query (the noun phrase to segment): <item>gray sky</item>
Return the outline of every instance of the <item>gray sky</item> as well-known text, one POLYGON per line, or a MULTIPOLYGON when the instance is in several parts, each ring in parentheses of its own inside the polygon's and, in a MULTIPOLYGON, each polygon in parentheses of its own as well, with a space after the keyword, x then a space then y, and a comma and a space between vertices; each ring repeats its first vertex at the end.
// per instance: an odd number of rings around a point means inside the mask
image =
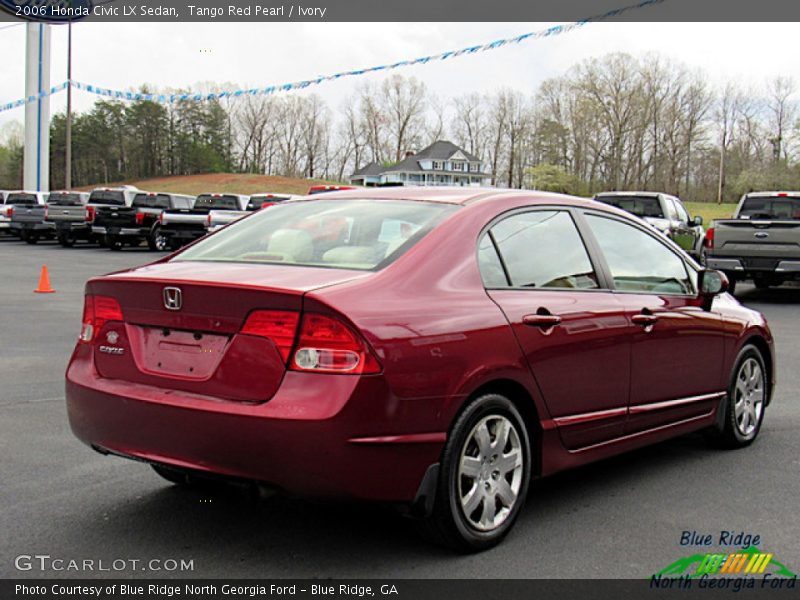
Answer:
MULTIPOLYGON (((146 83, 161 86, 194 88, 200 82, 228 83, 232 88, 263 86, 426 55, 541 29, 550 24, 532 23, 95 23, 77 23, 73 29, 74 80, 125 90, 146 83)), ((798 72, 797 45, 800 23, 593 23, 562 36, 524 42, 520 45, 432 64, 400 69, 395 72, 421 79, 435 95, 445 98, 471 91, 488 92, 505 86, 531 92, 543 79, 561 74, 579 60, 620 50, 639 56, 651 51, 705 71, 714 85, 733 80, 758 88, 775 75, 797 76, 798 72)), ((24 96, 24 26, 0 30, 0 104, 24 96)), ((338 109, 360 81, 382 81, 385 73, 325 83, 312 90, 324 97, 333 109, 338 109)), ((51 85, 66 80, 66 27, 53 27, 51 85)), ((73 97, 78 110, 90 107, 95 97, 76 90, 73 97)), ((24 108, 0 113, 0 126, 11 120, 23 121, 24 108)), ((52 112, 64 110, 65 93, 53 97, 52 112)))

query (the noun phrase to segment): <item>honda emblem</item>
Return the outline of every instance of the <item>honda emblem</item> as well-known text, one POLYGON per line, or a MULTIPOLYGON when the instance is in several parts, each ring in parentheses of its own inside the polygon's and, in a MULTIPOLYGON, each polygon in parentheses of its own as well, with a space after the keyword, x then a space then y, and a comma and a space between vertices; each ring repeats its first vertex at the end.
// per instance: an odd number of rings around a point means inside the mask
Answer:
POLYGON ((165 309, 179 311, 182 307, 182 292, 180 288, 174 287, 165 287, 163 290, 163 298, 165 309))

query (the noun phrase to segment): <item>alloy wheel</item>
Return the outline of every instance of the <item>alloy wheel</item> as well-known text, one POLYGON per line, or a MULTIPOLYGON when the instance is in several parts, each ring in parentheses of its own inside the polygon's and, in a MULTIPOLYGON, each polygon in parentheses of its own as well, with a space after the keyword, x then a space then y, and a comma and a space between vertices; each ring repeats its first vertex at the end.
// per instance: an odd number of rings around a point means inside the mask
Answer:
POLYGON ((734 406, 735 422, 740 434, 744 436, 750 436, 759 424, 764 405, 765 391, 763 372, 761 366, 755 358, 750 357, 743 361, 736 376, 734 406))

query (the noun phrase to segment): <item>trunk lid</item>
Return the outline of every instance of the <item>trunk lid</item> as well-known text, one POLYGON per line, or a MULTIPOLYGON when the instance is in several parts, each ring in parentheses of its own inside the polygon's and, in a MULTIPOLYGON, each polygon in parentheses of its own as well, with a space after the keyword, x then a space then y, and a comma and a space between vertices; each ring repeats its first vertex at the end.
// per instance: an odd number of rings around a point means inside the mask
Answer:
POLYGON ((712 254, 716 256, 761 257, 771 257, 783 259, 793 259, 800 258, 800 221, 733 219, 714 222, 714 246, 712 254))
POLYGON ((125 322, 111 321, 101 326, 93 341, 96 367, 102 377, 205 395, 233 401, 257 403, 269 400, 278 389, 286 369, 286 359, 274 339, 240 332, 252 311, 268 311, 291 318, 300 315, 304 294, 308 291, 366 276, 364 272, 269 265, 253 265, 206 263, 167 263, 152 265, 91 280, 87 285, 87 293, 117 299, 125 322), (179 308, 174 307, 175 293, 164 289, 179 290, 179 308))

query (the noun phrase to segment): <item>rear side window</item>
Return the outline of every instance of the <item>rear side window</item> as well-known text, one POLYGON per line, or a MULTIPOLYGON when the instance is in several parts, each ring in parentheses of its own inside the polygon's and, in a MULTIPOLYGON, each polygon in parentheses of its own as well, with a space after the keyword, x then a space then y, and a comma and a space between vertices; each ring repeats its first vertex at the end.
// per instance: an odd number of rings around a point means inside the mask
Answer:
POLYGON ((592 215, 586 215, 587 220, 607 262, 616 289, 622 291, 662 294, 693 294, 693 286, 684 262, 681 258, 653 236, 632 225, 614 219, 592 215))
POLYGON ((596 197, 596 200, 619 208, 640 217, 665 218, 658 198, 651 196, 605 196, 601 195, 596 197))
POLYGON ((170 206, 170 199, 168 195, 164 194, 137 194, 134 198, 132 205, 134 207, 168 209, 170 206))
POLYGON ((271 263, 365 270, 381 268, 405 252, 457 207, 449 204, 399 200, 349 200, 313 200, 282 203, 237 222, 214 235, 192 246, 176 257, 174 261, 194 261, 271 263))
POLYGON ((236 196, 228 195, 221 195, 203 194, 198 196, 193 208, 221 209, 236 210, 240 209, 239 201, 236 196))
POLYGON ((80 194, 74 193, 51 193, 48 197, 48 204, 60 206, 78 206, 82 205, 80 194))
MULTIPOLYGON (((599 287, 597 278, 583 242, 570 215, 564 211, 543 210, 517 214, 507 218, 493 226, 489 232, 501 256, 512 285, 516 287, 544 288, 594 289, 599 287)), ((485 252, 483 258, 478 254, 484 281, 501 281, 489 248, 482 242, 481 246, 485 252)))
POLYGON ((36 196, 32 194, 17 193, 13 193, 8 195, 6 202, 6 204, 21 205, 33 205, 37 204, 36 196))
POLYGON ((792 220, 800 219, 800 198, 784 196, 773 196, 769 197, 747 197, 744 201, 739 212, 739 218, 757 219, 792 220))
POLYGON ((94 191, 90 194, 89 201, 90 204, 100 204, 118 206, 125 206, 125 200, 124 193, 120 191, 94 191))

